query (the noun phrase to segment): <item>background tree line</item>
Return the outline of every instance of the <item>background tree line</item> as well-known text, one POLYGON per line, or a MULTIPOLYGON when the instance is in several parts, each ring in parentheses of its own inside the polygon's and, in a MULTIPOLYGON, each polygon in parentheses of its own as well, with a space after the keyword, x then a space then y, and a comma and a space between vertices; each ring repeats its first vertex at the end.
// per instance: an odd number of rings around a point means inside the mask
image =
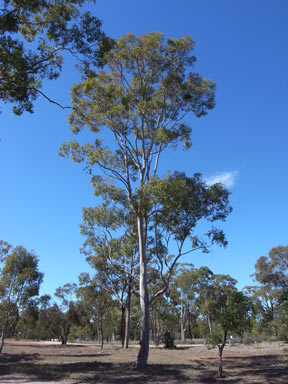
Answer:
MULTIPOLYGON (((140 342, 140 310, 136 290, 131 290, 129 300, 129 308, 127 308, 127 297, 130 287, 121 283, 119 276, 111 274, 111 280, 106 278, 102 265, 94 264, 95 274, 92 278, 86 273, 80 274, 78 283, 68 283, 56 289, 54 298, 48 295, 39 296, 39 289, 43 276, 37 265, 38 260, 33 252, 28 252, 25 248, 18 246, 14 248, 2 240, 1 245, 1 265, 0 294, 2 347, 5 337, 14 337, 41 340, 60 340, 64 345, 68 341, 89 341, 100 344, 103 349, 105 343, 116 342, 127 348, 130 340, 140 342), (127 323, 127 314, 129 318, 129 327, 127 323)), ((257 285, 239 291, 236 286, 237 281, 230 276, 215 274, 207 267, 196 268, 191 264, 178 264, 167 291, 153 302, 150 315, 152 341, 157 345, 165 341, 165 334, 168 330, 172 338, 176 338, 180 343, 195 339, 204 339, 207 343, 224 347, 230 336, 239 336, 238 340, 246 343, 259 342, 263 340, 288 340, 288 306, 287 302, 288 276, 288 246, 279 246, 271 249, 268 256, 259 257, 255 265, 254 281, 257 285)), ((150 277, 151 289, 161 283, 159 276, 151 270, 150 277)))

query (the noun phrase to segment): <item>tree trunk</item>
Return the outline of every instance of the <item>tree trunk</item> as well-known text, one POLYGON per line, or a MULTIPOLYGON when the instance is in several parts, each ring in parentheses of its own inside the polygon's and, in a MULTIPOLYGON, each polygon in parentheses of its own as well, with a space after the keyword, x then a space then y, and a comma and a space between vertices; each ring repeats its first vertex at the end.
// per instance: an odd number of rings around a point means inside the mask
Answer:
POLYGON ((131 294, 132 290, 131 285, 131 278, 129 278, 129 282, 127 299, 126 310, 125 329, 125 337, 124 348, 127 349, 128 349, 129 345, 130 333, 130 323, 131 305, 131 294))
POLYGON ((66 345, 67 344, 68 336, 67 332, 63 332, 63 335, 61 335, 61 339, 62 345, 66 345))
POLYGON ((191 323, 189 319, 188 325, 188 329, 189 339, 192 340, 193 338, 192 330, 191 325, 191 323))
POLYGON ((4 344, 6 330, 8 322, 9 317, 7 313, 6 314, 3 326, 1 336, 0 349, 0 353, 1 355, 2 351, 4 344))
POLYGON ((103 319, 101 318, 100 326, 101 336, 101 349, 105 348, 104 347, 104 338, 103 323, 103 319))
POLYGON ((124 348, 125 338, 125 313, 126 309, 124 305, 122 305, 121 310, 121 317, 120 332, 121 342, 122 348, 124 348))
POLYGON ((97 344, 100 344, 100 328, 98 322, 97 325, 97 344))
POLYGON ((222 344, 218 345, 218 377, 223 377, 223 371, 222 354, 226 343, 227 333, 226 331, 223 336, 223 340, 222 344))
POLYGON ((182 319, 181 320, 181 342, 184 343, 185 343, 185 330, 182 319))
POLYGON ((187 319, 187 310, 185 304, 184 305, 183 300, 181 300, 181 340, 184 344, 185 340, 185 334, 187 319))
POLYGON ((141 332, 141 342, 139 353, 137 359, 137 367, 141 368, 146 366, 147 364, 149 353, 149 303, 147 281, 147 273, 146 250, 146 229, 144 226, 144 222, 143 218, 140 214, 137 219, 138 230, 139 244, 140 271, 140 277, 139 288, 140 298, 141 320, 140 326, 141 332))
POLYGON ((208 314, 208 322, 209 328, 210 336, 212 339, 212 320, 209 312, 208 314))
POLYGON ((156 313, 156 301, 155 299, 151 306, 150 311, 150 318, 151 316, 150 323, 151 335, 153 343, 156 344, 157 338, 157 329, 156 322, 157 324, 156 313))
POLYGON ((69 320, 68 323, 64 325, 63 330, 62 340, 62 344, 65 345, 67 344, 68 338, 72 324, 71 324, 69 320))

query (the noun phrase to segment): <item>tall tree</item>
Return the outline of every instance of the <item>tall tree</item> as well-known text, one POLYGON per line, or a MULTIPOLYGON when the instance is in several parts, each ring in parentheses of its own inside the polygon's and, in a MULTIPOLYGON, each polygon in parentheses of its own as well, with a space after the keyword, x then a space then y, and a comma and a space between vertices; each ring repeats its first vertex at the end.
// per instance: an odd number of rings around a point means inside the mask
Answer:
MULTIPOLYGON (((204 116, 215 105, 214 96, 215 84, 207 79, 202 79, 200 75, 189 71, 197 59, 192 54, 194 43, 189 35, 179 39, 165 39, 161 33, 152 33, 136 37, 130 33, 117 41, 113 49, 105 55, 106 70, 101 70, 95 77, 90 76, 72 88, 73 111, 69 119, 72 132, 77 133, 86 127, 96 134, 100 134, 93 144, 81 145, 75 141, 63 145, 60 153, 64 156, 71 154, 73 160, 79 162, 85 161, 91 174, 96 195, 121 204, 125 201, 135 216, 138 236, 140 280, 139 287, 141 314, 141 345, 136 366, 146 366, 149 352, 149 305, 152 301, 148 294, 147 266, 149 261, 148 237, 152 221, 153 201, 151 193, 157 194, 157 187, 152 191, 146 186, 157 176, 160 158, 163 151, 182 142, 185 148, 191 147, 191 129, 183 120, 189 112, 198 117, 204 116), (103 139, 108 139, 108 146, 103 143, 103 139), (93 173, 96 166, 97 174, 93 173)), ((224 207, 223 218, 230 212, 227 206, 228 193, 220 186, 215 193, 210 212, 200 209, 203 218, 207 216, 213 222, 216 210, 224 207)), ((179 252, 175 257, 180 257, 182 253, 183 241, 188 240, 194 224, 189 221, 190 228, 182 232, 179 238, 179 252)), ((171 185, 171 192, 176 190, 176 181, 166 179, 167 189, 171 185)), ((157 246, 159 266, 163 265, 160 255, 160 242, 157 246)), ((220 240, 220 236, 209 232, 213 240, 220 240)), ((198 175, 198 186, 205 188, 198 175)), ((162 294, 167 290, 167 286, 157 294, 162 294)), ((153 218, 160 224, 160 218, 156 220, 156 211, 153 218)), ((166 232, 170 229, 166 221, 166 232)))
POLYGON ((68 53, 75 58, 78 65, 84 73, 88 73, 92 67, 101 65, 102 53, 112 42, 102 33, 100 20, 88 12, 82 12, 82 6, 88 1, 82 0, 65 0, 61 1, 47 0, 4 0, 0 14, 0 100, 14 104, 13 111, 18 115, 25 111, 32 112, 34 99, 40 94, 53 101, 40 90, 44 79, 56 79, 61 71, 65 54, 68 53))
POLYGON ((17 313, 21 312, 22 308, 39 293, 39 288, 43 278, 43 273, 39 272, 38 267, 38 259, 34 253, 27 251, 23 246, 16 246, 6 257, 4 266, 1 272, 0 283, 1 320, 1 335, 0 354, 4 344, 5 336, 10 319, 17 313))

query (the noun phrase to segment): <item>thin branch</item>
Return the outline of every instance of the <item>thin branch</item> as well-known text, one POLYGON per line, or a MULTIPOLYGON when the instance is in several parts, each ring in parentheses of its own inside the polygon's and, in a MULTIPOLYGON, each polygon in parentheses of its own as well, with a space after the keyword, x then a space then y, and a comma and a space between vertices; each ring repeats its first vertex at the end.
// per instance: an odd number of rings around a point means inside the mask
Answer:
POLYGON ((35 91, 42 95, 45 99, 49 101, 49 102, 58 106, 64 110, 65 109, 69 109, 76 110, 76 109, 70 106, 64 106, 61 104, 50 98, 43 92, 37 88, 33 87, 32 88, 28 88, 35 91))

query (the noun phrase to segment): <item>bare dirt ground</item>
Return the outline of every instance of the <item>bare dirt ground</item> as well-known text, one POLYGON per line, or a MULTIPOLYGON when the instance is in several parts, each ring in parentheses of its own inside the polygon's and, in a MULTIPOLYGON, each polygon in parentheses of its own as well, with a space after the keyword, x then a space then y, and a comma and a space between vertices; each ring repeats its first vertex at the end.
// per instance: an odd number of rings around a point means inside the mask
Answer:
POLYGON ((7 340, 0 358, 0 384, 26 384, 30 383, 39 384, 49 383, 84 384, 122 384, 135 383, 139 384, 150 383, 156 384, 217 383, 252 383, 257 384, 272 383, 288 383, 288 345, 279 342, 245 346, 238 344, 231 346, 227 345, 224 350, 223 358, 225 377, 221 379, 217 378, 217 349, 209 349, 202 345, 179 345, 173 350, 151 347, 148 366, 143 370, 136 369, 135 362, 139 346, 133 346, 128 350, 124 350, 116 345, 106 345, 102 351, 99 346, 90 344, 69 344, 63 347, 60 343, 50 342, 35 342, 7 340))

